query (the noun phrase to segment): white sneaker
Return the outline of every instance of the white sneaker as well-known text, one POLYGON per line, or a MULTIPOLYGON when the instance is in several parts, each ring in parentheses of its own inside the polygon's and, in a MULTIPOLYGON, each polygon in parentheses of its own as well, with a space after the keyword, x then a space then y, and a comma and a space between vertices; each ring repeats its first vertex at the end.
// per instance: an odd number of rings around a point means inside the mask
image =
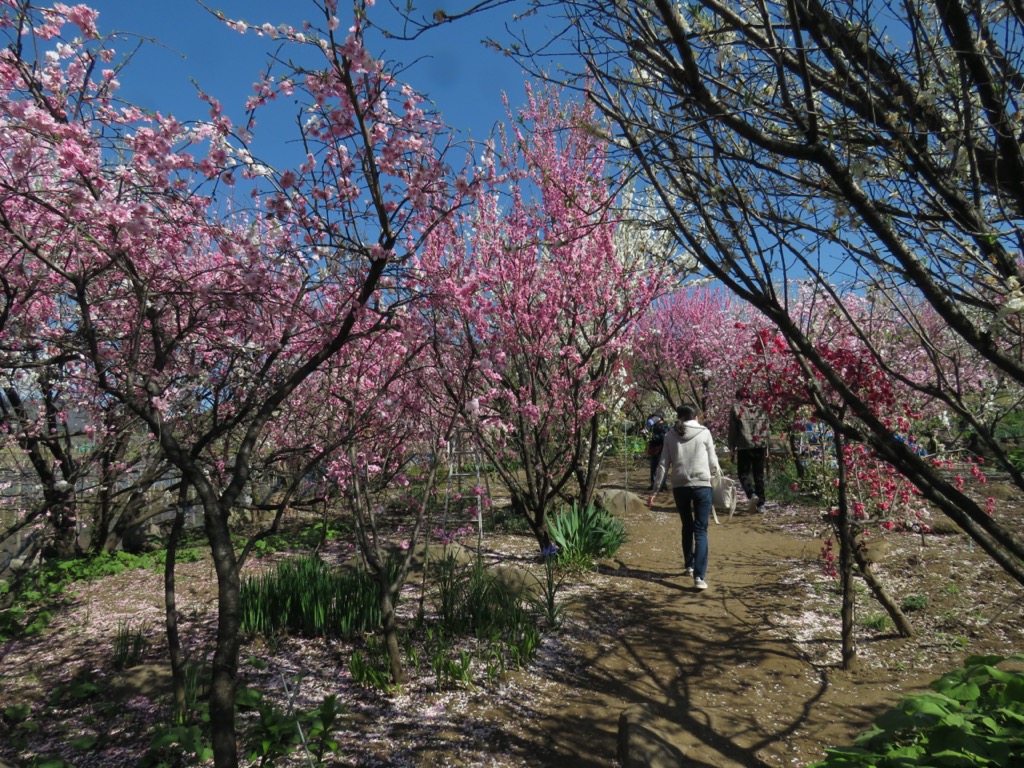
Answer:
POLYGON ((683 575, 686 576, 692 576, 693 574, 693 568, 691 567, 686 567, 683 571, 683 575))
POLYGON ((708 589, 708 585, 705 580, 699 577, 695 577, 694 581, 694 585, 695 589, 700 590, 708 589))
POLYGON ((757 513, 759 510, 758 504, 760 500, 758 496, 755 493, 748 501, 748 511, 752 513, 757 513))

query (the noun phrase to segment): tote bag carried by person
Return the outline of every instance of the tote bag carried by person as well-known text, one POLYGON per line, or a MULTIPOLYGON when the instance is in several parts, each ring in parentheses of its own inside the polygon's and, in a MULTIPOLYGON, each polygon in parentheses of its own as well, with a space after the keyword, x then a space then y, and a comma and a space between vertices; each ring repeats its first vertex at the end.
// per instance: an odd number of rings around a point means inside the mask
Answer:
MULTIPOLYGON (((712 478, 713 510, 728 513, 730 520, 736 508, 736 483, 732 479, 720 474, 715 474, 712 478)), ((716 514, 715 516, 716 522, 718 522, 716 514)))

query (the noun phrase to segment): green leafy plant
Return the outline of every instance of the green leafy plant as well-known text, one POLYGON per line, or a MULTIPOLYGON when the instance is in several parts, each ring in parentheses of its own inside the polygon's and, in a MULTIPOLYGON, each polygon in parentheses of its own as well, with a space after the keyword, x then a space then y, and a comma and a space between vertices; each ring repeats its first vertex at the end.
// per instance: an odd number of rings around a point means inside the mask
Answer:
POLYGON ((479 563, 463 566, 450 559, 435 563, 432 570, 435 586, 433 593, 437 625, 427 627, 424 645, 424 657, 436 678, 439 690, 449 687, 473 687, 473 668, 482 667, 489 680, 503 674, 509 666, 520 667, 535 655, 540 636, 535 606, 526 596, 512 590, 484 569, 479 563), (456 638, 475 636, 477 652, 473 653, 464 646, 457 647, 456 638))
POLYGON ((612 435, 608 435, 604 438, 608 441, 608 445, 607 456, 613 456, 631 458, 643 456, 647 442, 643 436, 634 434, 623 434, 619 432, 612 435))
POLYGON ((507 670, 506 654, 499 642, 491 641, 481 651, 479 656, 484 666, 485 677, 490 683, 494 683, 504 678, 506 674, 507 670))
POLYGON ((472 689, 474 688, 471 671, 473 659, 472 653, 464 649, 459 652, 458 656, 452 656, 447 659, 445 673, 450 685, 472 689))
POLYGON ((31 718, 31 707, 27 704, 18 704, 6 707, 0 715, 0 722, 2 722, 2 730, 10 741, 11 745, 17 747, 24 747, 31 736, 40 730, 39 724, 31 718))
POLYGON ((186 662, 184 669, 184 678, 183 682, 185 706, 186 712, 178 713, 182 719, 177 724, 184 725, 186 713, 193 711, 199 706, 200 698, 204 685, 204 668, 202 664, 193 662, 186 662))
POLYGON ((927 596, 918 594, 911 594, 913 595, 908 595, 901 601, 901 609, 906 612, 911 612, 923 610, 928 607, 928 600, 927 596))
POLYGON ((553 541, 558 548, 559 562, 589 569, 596 558, 613 556, 627 539, 627 535, 624 523, 609 512, 592 504, 583 507, 575 504, 551 515, 548 519, 548 530, 553 541))
POLYGON ((540 642, 540 630, 534 626, 523 626, 517 635, 509 642, 509 649, 512 662, 518 668, 525 666, 535 655, 540 642))
POLYGON ((263 767, 273 766, 278 759, 291 753, 300 745, 301 739, 298 719, 265 701, 262 693, 255 689, 247 687, 240 687, 236 695, 236 703, 240 711, 252 710, 259 715, 247 728, 244 738, 244 753, 249 763, 263 767))
POLYGON ((375 637, 371 636, 366 639, 364 648, 365 654, 359 650, 354 650, 350 657, 349 670, 355 683, 367 687, 371 687, 389 693, 394 691, 395 687, 392 681, 388 656, 385 646, 375 637))
POLYGON ((968 639, 962 636, 954 635, 944 632, 938 632, 934 637, 936 643, 950 651, 961 651, 968 647, 970 643, 968 639))
MULTIPOLYGON (((256 714, 246 719, 248 724, 243 734, 242 749, 247 764, 269 768, 301 747, 305 750, 312 766, 314 757, 319 765, 327 753, 339 753, 340 743, 332 736, 343 711, 335 695, 325 696, 319 707, 310 711, 285 711, 267 700, 258 689, 241 685, 236 692, 236 705, 239 711, 256 714)), ((181 723, 158 730, 150 745, 150 749, 139 764, 140 768, 168 768, 179 765, 193 765, 212 759, 212 750, 209 739, 209 716, 205 705, 200 705, 198 722, 185 724, 181 723)), ((260 666, 259 660, 249 660, 250 665, 260 666)))
POLYGON ((438 690, 444 690, 456 687, 473 687, 472 676, 473 655, 464 649, 456 650, 452 642, 452 638, 445 633, 443 629, 427 630, 427 647, 430 660, 430 666, 435 678, 438 690))
POLYGON ((430 662, 430 667, 435 677, 438 689, 442 689, 446 660, 450 651, 450 646, 442 628, 428 628, 426 636, 428 655, 430 662))
POLYGON ((403 632, 403 646, 405 654, 406 665, 415 673, 419 672, 421 662, 420 657, 420 652, 409 634, 403 632))
POLYGON ((507 635, 514 632, 519 625, 529 622, 529 616, 525 606, 523 596, 511 590, 478 563, 462 566, 449 557, 435 563, 432 570, 436 586, 433 595, 438 622, 443 629, 453 635, 468 635, 483 638, 507 635))
POLYGON ((96 734, 85 734, 72 739, 68 743, 75 749, 81 751, 88 751, 94 748, 101 738, 96 734))
POLYGON ((100 690, 95 680, 94 674, 89 669, 81 669, 66 683, 55 687, 51 693, 50 698, 52 702, 66 704, 70 702, 79 703, 94 699, 98 694, 100 690))
POLYGON ((341 749, 341 743, 332 735, 337 726, 340 715, 344 712, 344 708, 339 704, 338 697, 332 694, 324 697, 319 707, 307 714, 305 731, 308 747, 319 765, 323 762, 326 753, 339 754, 341 749))
POLYGON ((28 764, 28 768, 75 768, 74 764, 70 763, 59 757, 45 756, 40 756, 35 758, 28 764))
POLYGON ((139 763, 139 768, 163 768, 182 764, 193 765, 213 759, 213 750, 208 736, 203 726, 197 723, 178 724, 158 729, 150 743, 149 748, 139 763))
POLYGON ((797 471, 792 464, 787 464, 770 473, 767 479, 767 491, 769 498, 776 499, 782 502, 805 502, 809 499, 814 499, 823 506, 830 507, 837 503, 835 480, 837 476, 837 468, 829 449, 818 445, 813 452, 799 457, 803 469, 802 473, 797 471))
POLYGON ((553 546, 545 549, 542 554, 545 570, 545 579, 542 583, 542 591, 533 601, 534 606, 546 621, 548 627, 553 629, 561 626, 565 605, 556 597, 565 577, 556 577, 558 550, 553 546))
POLYGON ((825 760, 814 764, 811 768, 822 768, 891 766, 900 768, 969 766, 983 768, 1019 764, 1024 751, 1024 672, 1018 668, 1024 660, 1024 654, 1008 657, 1019 666, 1016 670, 1001 669, 998 665, 1008 660, 998 656, 975 656, 966 659, 963 668, 948 674, 930 684, 931 692, 908 697, 893 709, 879 717, 868 731, 858 737, 852 747, 829 749, 825 760))
POLYGON ((146 630, 145 624, 133 628, 130 622, 122 622, 118 624, 113 644, 113 668, 120 670, 132 667, 140 663, 148 645, 145 634, 146 630))

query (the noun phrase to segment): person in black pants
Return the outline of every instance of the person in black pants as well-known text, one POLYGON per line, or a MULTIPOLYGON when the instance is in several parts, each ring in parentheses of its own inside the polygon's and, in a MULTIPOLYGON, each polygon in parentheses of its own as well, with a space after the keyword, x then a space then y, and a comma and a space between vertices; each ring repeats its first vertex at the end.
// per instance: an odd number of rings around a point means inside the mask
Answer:
POLYGON ((744 388, 736 392, 736 401, 730 412, 727 443, 735 458, 739 480, 747 496, 750 511, 762 511, 765 501, 765 472, 768 450, 770 425, 768 417, 764 410, 750 400, 749 394, 744 388))
MULTIPOLYGON (((648 438, 646 451, 650 464, 650 490, 654 491, 654 481, 662 450, 665 436, 671 427, 665 422, 662 414, 658 412, 649 417, 647 426, 648 438)), ((664 491, 667 487, 667 478, 660 490, 664 491)))

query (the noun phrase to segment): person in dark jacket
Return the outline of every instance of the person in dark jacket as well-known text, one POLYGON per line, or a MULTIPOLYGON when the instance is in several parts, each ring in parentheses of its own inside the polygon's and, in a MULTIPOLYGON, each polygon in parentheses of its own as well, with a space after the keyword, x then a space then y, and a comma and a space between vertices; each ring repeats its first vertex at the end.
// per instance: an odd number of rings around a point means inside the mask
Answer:
MULTIPOLYGON (((648 420, 647 428, 648 438, 646 453, 649 459, 651 483, 648 490, 655 491, 654 481, 664 442, 664 438, 670 428, 669 424, 665 421, 661 412, 655 412, 648 420)), ((667 486, 663 484, 659 490, 665 490, 667 486)))
MULTIPOLYGON (((656 489, 669 474, 675 504, 682 523, 681 541, 684 560, 684 574, 693 576, 695 589, 702 590, 707 588, 706 575, 708 560, 708 546, 707 535, 713 500, 711 482, 714 474, 722 475, 711 433, 707 428, 699 424, 696 418, 696 406, 682 405, 677 410, 677 421, 666 435, 653 485, 656 489)), ((653 505, 655 495, 653 491, 647 503, 653 505)))

